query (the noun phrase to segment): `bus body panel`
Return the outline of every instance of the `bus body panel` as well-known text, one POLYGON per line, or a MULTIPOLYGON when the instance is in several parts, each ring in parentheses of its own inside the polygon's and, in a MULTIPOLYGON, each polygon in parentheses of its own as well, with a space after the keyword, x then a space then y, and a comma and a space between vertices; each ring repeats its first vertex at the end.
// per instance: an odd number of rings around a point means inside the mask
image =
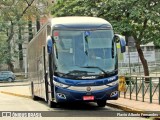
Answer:
POLYGON ((107 21, 101 18, 93 17, 79 17, 74 16, 70 17, 62 17, 54 18, 50 20, 51 22, 52 30, 55 29, 70 29, 68 28, 77 30, 80 29, 92 29, 103 28, 107 28, 107 27, 111 29, 112 29, 112 25, 107 21))
POLYGON ((118 84, 112 87, 108 87, 108 88, 96 91, 89 91, 91 92, 83 91, 76 91, 62 88, 58 87, 55 87, 55 92, 58 93, 57 95, 56 93, 56 102, 73 102, 71 101, 75 102, 78 101, 76 102, 80 101, 78 102, 87 101, 92 101, 107 100, 114 100, 118 99, 118 84), (83 100, 84 95, 85 96, 94 96, 94 100, 83 100), (58 96, 58 95, 59 93, 64 94, 66 98, 65 99, 62 97, 58 96), (116 93, 115 95, 111 97, 111 93, 113 92, 117 92, 116 93))
POLYGON ((57 77, 54 76, 54 81, 64 84, 69 85, 67 88, 63 88, 55 85, 55 91, 53 92, 57 93, 56 96, 56 102, 77 101, 84 101, 83 98, 83 96, 94 96, 94 100, 90 100, 90 101, 107 100, 113 100, 118 99, 118 83, 117 83, 114 85, 109 85, 109 83, 116 82, 118 80, 118 76, 114 76, 106 78, 101 79, 89 80, 76 80, 68 79, 57 77), (59 96, 58 94, 62 94, 65 95, 65 98, 59 96), (116 93, 114 95, 110 95, 114 92, 116 93), (88 89, 89 86, 89 91, 88 89))
POLYGON ((74 81, 71 79, 58 77, 56 76, 53 77, 54 81, 58 82, 72 86, 94 86, 107 85, 107 84, 112 82, 118 80, 118 76, 116 75, 111 77, 98 79, 93 79, 83 80, 85 79, 81 80, 83 79, 78 80, 74 80, 74 81))
MULTIPOLYGON (((39 96, 40 97, 45 98, 45 94, 44 90, 45 92, 44 77, 44 68, 43 51, 43 47, 47 46, 46 45, 46 27, 43 27, 45 28, 38 32, 37 36, 33 38, 28 46, 27 56, 28 66, 28 76, 31 81, 32 83, 33 81, 34 88, 34 92, 35 96, 39 96)), ((47 61, 47 56, 46 59, 47 61)))

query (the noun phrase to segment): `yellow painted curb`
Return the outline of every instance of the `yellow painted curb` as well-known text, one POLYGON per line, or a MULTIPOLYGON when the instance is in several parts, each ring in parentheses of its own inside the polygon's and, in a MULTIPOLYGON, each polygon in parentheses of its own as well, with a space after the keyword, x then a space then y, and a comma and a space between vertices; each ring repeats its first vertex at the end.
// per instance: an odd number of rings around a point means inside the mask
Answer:
POLYGON ((31 98, 31 96, 27 95, 23 95, 14 93, 3 91, 1 91, 1 93, 11 95, 21 97, 27 98, 31 98))
MULTIPOLYGON (((112 103, 106 103, 106 105, 112 107, 123 110, 123 111, 135 113, 147 113, 147 112, 142 110, 133 108, 126 106, 118 104, 112 103)), ((153 120, 160 120, 160 119, 159 115, 158 117, 155 117, 147 116, 149 117, 153 120)))
POLYGON ((106 103, 106 105, 112 107, 120 109, 126 111, 136 113, 145 113, 145 111, 138 109, 133 108, 126 106, 118 104, 112 103, 114 104, 110 103, 106 103))

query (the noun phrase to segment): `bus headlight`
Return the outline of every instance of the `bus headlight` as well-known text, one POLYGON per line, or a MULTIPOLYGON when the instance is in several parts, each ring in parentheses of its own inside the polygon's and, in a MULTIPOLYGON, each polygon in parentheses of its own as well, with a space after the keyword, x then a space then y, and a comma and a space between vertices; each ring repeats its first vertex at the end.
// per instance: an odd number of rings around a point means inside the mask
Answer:
POLYGON ((105 85, 109 86, 113 86, 117 84, 118 84, 118 80, 115 81, 105 85))
POLYGON ((68 88, 69 86, 70 85, 66 85, 55 81, 53 81, 53 84, 56 86, 64 88, 68 88))

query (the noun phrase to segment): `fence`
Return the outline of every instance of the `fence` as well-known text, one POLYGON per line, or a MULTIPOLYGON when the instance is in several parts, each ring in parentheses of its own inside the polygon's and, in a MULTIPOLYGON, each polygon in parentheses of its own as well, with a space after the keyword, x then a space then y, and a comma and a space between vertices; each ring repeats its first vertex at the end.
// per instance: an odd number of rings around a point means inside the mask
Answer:
POLYGON ((160 77, 153 77, 137 76, 127 76, 125 77, 126 79, 126 91, 124 92, 120 92, 120 97, 123 96, 125 97, 123 98, 129 98, 131 100, 141 101, 140 100, 143 102, 147 102, 147 101, 151 103, 158 103, 160 106, 160 77))

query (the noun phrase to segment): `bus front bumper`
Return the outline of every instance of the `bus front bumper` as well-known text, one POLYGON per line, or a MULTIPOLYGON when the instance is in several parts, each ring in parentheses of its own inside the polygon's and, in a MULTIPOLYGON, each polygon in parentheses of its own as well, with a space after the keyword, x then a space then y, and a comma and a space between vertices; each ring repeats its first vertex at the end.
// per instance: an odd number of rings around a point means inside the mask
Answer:
POLYGON ((90 87, 78 87, 77 86, 78 90, 75 90, 67 88, 63 88, 55 86, 55 94, 54 92, 56 102, 58 103, 59 102, 76 102, 80 101, 89 102, 93 101, 108 100, 114 100, 118 99, 118 84, 116 84, 116 85, 108 87, 106 85, 106 88, 100 90, 96 90, 92 91, 92 87, 94 87, 93 85, 90 89, 90 87), (82 90, 85 89, 85 91, 82 90))

